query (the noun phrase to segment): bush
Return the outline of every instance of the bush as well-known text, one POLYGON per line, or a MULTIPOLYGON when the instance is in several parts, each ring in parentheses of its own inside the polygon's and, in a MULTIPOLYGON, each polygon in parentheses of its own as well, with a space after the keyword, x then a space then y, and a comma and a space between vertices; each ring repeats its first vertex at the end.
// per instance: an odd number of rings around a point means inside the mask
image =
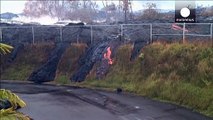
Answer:
POLYGON ((6 102, 1 102, 7 100, 8 100, 10 104, 8 107, 9 108, 4 108, 4 106, 5 105, 1 104, 0 114, 1 118, 1 120, 29 120, 31 119, 27 116, 19 112, 15 111, 17 109, 20 107, 25 107, 26 105, 24 101, 22 100, 16 95, 10 91, 8 90, 0 89, 0 97, 1 103, 5 103, 6 102))

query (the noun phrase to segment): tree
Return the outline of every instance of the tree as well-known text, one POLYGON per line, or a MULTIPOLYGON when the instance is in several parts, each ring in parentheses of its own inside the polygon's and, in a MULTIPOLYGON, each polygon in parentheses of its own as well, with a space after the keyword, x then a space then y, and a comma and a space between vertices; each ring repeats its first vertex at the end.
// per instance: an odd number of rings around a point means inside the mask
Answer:
POLYGON ((96 3, 97 2, 87 1, 79 1, 76 3, 75 1, 75 4, 77 4, 75 9, 71 9, 73 10, 67 12, 66 15, 67 19, 74 20, 78 20, 88 23, 93 21, 95 14, 96 16, 97 10, 96 8, 98 7, 96 3))
POLYGON ((116 15, 117 10, 118 10, 115 4, 113 3, 109 4, 108 6, 108 4, 104 5, 105 6, 101 9, 104 11, 105 11, 106 15, 106 21, 109 22, 112 20, 110 19, 117 19, 118 15, 116 15))
POLYGON ((209 7, 205 7, 204 10, 203 9, 201 15, 204 16, 208 17, 209 16, 213 16, 213 11, 212 13, 213 9, 213 6, 209 7))
POLYGON ((158 13, 156 4, 154 3, 146 3, 146 5, 144 5, 146 9, 143 11, 143 13, 142 18, 149 19, 155 19, 159 17, 159 13, 158 13))
POLYGON ((57 17, 59 21, 60 20, 68 19, 73 20, 79 20, 83 21, 88 22, 88 18, 91 22, 92 17, 96 12, 97 5, 96 2, 92 2, 91 0, 84 1, 86 0, 54 0, 56 1, 48 0, 43 1, 39 0, 28 0, 28 1, 25 5, 24 14, 29 17, 40 17, 44 15, 50 16, 53 17, 57 17))

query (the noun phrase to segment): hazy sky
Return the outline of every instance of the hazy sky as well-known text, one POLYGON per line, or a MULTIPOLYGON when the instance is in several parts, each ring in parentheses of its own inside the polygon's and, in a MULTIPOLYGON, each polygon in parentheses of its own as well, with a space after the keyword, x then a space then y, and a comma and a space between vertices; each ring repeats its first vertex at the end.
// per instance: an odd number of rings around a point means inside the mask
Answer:
MULTIPOLYGON (((1 5, 0 8, 1 8, 0 12, 2 13, 7 12, 18 13, 22 13, 22 12, 24 8, 24 6, 26 2, 26 0, 2 0, 0 1, 1 5)), ((139 10, 144 8, 144 4, 149 2, 152 3, 156 3, 158 8, 161 9, 169 9, 174 10, 175 6, 175 2, 173 1, 159 1, 155 0, 157 1, 145 0, 133 0, 132 5, 133 7, 133 11, 139 10)), ((211 6, 213 5, 213 1, 209 0, 204 1, 204 0, 202 1, 196 1, 196 5, 211 6)), ((96 0, 99 6, 102 6, 102 2, 100 0, 96 0)), ((117 2, 118 4, 118 0, 114 0, 115 4, 117 2)))

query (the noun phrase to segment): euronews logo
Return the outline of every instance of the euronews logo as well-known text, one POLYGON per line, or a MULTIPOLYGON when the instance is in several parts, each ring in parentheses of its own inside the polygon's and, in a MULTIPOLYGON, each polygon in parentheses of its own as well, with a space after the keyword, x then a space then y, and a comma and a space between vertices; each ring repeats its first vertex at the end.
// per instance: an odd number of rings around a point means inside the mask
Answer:
POLYGON ((180 11, 180 15, 185 18, 189 17, 190 13, 190 9, 186 7, 182 8, 180 11))
POLYGON ((195 1, 176 1, 175 4, 175 22, 184 23, 192 23, 196 22, 196 18, 194 17, 196 17, 195 8, 195 1))

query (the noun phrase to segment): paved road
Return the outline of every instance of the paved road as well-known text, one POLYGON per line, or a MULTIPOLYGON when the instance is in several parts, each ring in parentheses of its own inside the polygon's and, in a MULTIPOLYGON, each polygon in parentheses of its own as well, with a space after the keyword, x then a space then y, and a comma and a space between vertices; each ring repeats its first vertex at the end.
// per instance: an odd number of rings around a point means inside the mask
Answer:
POLYGON ((27 103, 26 107, 18 110, 30 116, 35 120, 213 120, 209 118, 185 108, 170 104, 166 103, 159 102, 142 97, 121 93, 123 94, 118 94, 111 92, 107 92, 94 90, 83 88, 64 86, 57 86, 48 84, 42 85, 38 85, 30 83, 15 82, 1 81, 1 88, 8 89, 16 93, 27 103))

